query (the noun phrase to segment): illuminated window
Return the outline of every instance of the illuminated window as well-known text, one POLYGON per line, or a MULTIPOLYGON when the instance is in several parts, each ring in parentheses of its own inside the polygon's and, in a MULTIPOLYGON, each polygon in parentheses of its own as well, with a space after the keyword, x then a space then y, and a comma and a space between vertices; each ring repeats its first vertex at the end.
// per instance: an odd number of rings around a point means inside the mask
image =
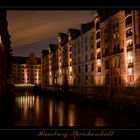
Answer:
POLYGON ((128 68, 127 71, 128 76, 129 75, 133 75, 134 73, 134 68, 128 68))
POLYGON ((132 40, 128 42, 127 45, 127 49, 134 47, 133 46, 133 41, 132 40))
POLYGON ((128 51, 127 54, 127 62, 129 63, 133 63, 133 51, 128 51))
POLYGON ((133 33, 132 28, 129 28, 126 32, 126 37, 132 36, 132 31, 133 33))
POLYGON ((116 39, 116 33, 113 33, 113 38, 116 39))

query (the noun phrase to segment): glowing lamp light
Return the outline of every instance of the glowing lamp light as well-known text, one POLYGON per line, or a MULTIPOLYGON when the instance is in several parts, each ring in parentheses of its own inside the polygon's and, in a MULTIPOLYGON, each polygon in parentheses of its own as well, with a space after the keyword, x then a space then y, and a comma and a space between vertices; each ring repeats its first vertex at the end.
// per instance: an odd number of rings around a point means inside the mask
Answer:
POLYGON ((70 65, 69 70, 71 73, 72 71, 72 67, 70 65))

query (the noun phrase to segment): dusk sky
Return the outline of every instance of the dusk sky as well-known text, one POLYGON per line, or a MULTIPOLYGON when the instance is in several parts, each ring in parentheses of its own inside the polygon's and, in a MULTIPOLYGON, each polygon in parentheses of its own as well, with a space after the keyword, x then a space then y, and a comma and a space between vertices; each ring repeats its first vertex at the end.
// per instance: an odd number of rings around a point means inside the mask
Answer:
POLYGON ((24 11, 18 10, 12 11, 14 10, 6 12, 9 14, 7 15, 9 34, 10 32, 11 38, 11 44, 13 51, 13 55, 20 56, 28 56, 30 52, 34 52, 36 56, 40 56, 42 50, 44 49, 48 49, 48 45, 51 43, 57 43, 57 35, 60 31, 66 33, 69 27, 70 28, 80 28, 80 24, 89 22, 93 20, 93 11, 86 10, 80 11, 79 10, 75 11, 74 10, 68 11, 61 11, 51 10, 41 11, 34 10, 24 11))

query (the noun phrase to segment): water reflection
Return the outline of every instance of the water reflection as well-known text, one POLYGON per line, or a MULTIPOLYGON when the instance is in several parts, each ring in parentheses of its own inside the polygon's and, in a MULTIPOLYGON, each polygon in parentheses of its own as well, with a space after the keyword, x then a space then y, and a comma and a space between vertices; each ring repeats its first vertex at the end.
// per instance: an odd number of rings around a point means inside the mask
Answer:
POLYGON ((94 107, 89 105, 81 105, 77 103, 63 101, 48 97, 44 96, 36 96, 31 93, 26 91, 27 92, 21 94, 19 93, 15 95, 15 102, 12 106, 13 114, 14 117, 13 122, 15 126, 61 126, 111 126, 125 126, 139 124, 139 123, 131 121, 137 119, 129 118, 129 115, 123 115, 118 113, 114 113, 107 109, 102 108, 104 109, 94 107))
POLYGON ((64 124, 64 104, 61 102, 59 102, 58 107, 58 115, 59 119, 58 117, 59 122, 59 126, 63 126, 64 124))
POLYGON ((75 126, 76 124, 76 123, 75 120, 76 122, 75 117, 76 119, 75 113, 73 108, 75 107, 72 105, 71 104, 68 114, 68 121, 69 119, 68 124, 70 126, 75 126))
POLYGON ((53 124, 53 120, 52 122, 53 118, 53 105, 54 107, 53 102, 54 101, 50 100, 49 105, 49 126, 52 126, 53 124))

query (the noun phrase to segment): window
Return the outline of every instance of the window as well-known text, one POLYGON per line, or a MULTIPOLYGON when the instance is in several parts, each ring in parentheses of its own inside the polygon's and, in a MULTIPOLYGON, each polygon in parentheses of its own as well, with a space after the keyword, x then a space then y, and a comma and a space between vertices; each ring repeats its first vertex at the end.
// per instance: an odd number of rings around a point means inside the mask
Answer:
POLYGON ((100 29, 99 20, 96 24, 96 30, 100 29))
POLYGON ((105 77, 105 83, 108 84, 109 84, 109 80, 110 78, 109 74, 106 74, 105 77))
POLYGON ((114 53, 118 52, 117 51, 117 48, 115 44, 114 46, 114 53))
POLYGON ((118 68, 120 68, 121 62, 121 58, 118 58, 118 68))
POLYGON ((129 75, 133 75, 134 73, 134 69, 132 68, 128 68, 127 71, 128 76, 129 75))
POLYGON ((70 48, 70 53, 71 51, 71 46, 70 48))
POLYGON ((109 60, 108 60, 106 61, 105 62, 105 69, 109 69, 109 60))
POLYGON ((127 45, 127 49, 134 47, 133 46, 133 41, 132 40, 128 42, 127 45))
POLYGON ((101 71, 101 67, 99 65, 98 69, 98 73, 102 72, 101 71))
POLYGON ((127 60, 128 64, 131 63, 133 63, 133 51, 128 51, 127 54, 127 60))
POLYGON ((88 72, 88 65, 86 63, 85 68, 85 72, 88 72))
POLYGON ((132 23, 132 16, 130 16, 126 18, 126 23, 125 21, 126 26, 132 23))
POLYGON ((117 58, 114 58, 113 67, 116 68, 117 66, 117 58))
POLYGON ((100 32, 97 32, 96 35, 96 39, 100 39, 100 32))
POLYGON ((86 74, 85 78, 85 82, 87 85, 88 80, 88 76, 86 74))
POLYGON ((134 82, 134 75, 129 75, 128 78, 128 83, 131 84, 134 82))
POLYGON ((97 55, 97 59, 101 59, 101 52, 98 52, 97 55))
POLYGON ((117 47, 117 52, 120 52, 120 44, 118 44, 117 47))
POLYGON ((116 26, 117 29, 119 27, 119 23, 117 21, 116 26))
POLYGON ((92 74, 91 79, 91 84, 95 83, 94 82, 94 76, 92 74))
POLYGON ((129 28, 126 32, 126 37, 132 36, 132 28, 129 28))
POLYGON ((100 48, 100 41, 98 41, 97 44, 97 49, 100 48))
POLYGON ((109 54, 109 48, 105 48, 105 56, 108 56, 109 54))
POLYGON ((94 64, 92 62, 91 67, 91 71, 95 70, 94 69, 94 64))
POLYGON ((116 39, 116 33, 113 33, 113 38, 116 39))

